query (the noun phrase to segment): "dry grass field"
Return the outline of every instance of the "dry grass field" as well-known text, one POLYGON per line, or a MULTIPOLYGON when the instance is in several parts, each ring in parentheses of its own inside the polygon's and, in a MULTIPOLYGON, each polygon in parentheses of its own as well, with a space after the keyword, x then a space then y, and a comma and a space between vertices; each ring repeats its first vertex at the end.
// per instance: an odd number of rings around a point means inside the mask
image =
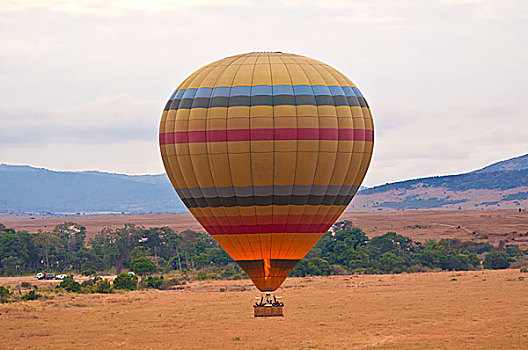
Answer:
MULTIPOLYGON (((445 210, 423 210, 384 212, 345 212, 340 219, 351 220, 355 226, 360 228, 370 236, 380 235, 392 231, 410 237, 414 240, 422 241, 445 238, 456 238, 481 242, 488 242, 497 246, 501 240, 508 244, 517 244, 524 248, 528 248, 528 211, 508 210, 475 210, 471 211, 445 210)), ((0 217, 0 221, 8 227, 36 233, 39 229, 51 231, 55 225, 67 221, 71 221, 87 226, 88 237, 92 237, 104 227, 114 228, 119 227, 127 223, 132 223, 148 227, 168 226, 177 231, 188 229, 204 231, 191 214, 152 214, 147 215, 86 216, 63 218, 48 218, 36 217, 32 220, 28 217, 10 216, 5 215, 0 217)))
MULTIPOLYGON (((390 275, 344 276, 308 278, 290 278, 278 292, 286 304, 284 318, 253 318, 251 305, 257 292, 249 280, 235 281, 206 281, 189 283, 183 290, 165 291, 150 290, 107 295, 55 294, 52 299, 0 305, 0 349, 289 349, 528 349, 528 324, 525 319, 528 308, 528 274, 522 274, 517 270, 496 271, 443 272, 390 275)), ((20 284, 20 279, 0 277, 0 284, 20 284)))

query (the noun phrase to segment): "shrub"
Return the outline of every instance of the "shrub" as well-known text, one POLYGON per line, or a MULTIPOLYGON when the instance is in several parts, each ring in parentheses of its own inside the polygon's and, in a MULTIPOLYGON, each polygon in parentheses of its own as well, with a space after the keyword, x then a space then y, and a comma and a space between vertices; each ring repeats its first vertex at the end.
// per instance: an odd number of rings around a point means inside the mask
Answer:
POLYGON ((35 290, 31 290, 23 296, 20 298, 23 300, 36 300, 42 297, 42 295, 35 292, 35 290))
POLYGON ((489 252, 485 257, 483 264, 484 268, 489 269, 505 269, 509 267, 512 261, 512 260, 508 255, 507 253, 503 252, 489 252))
POLYGON ((115 289, 130 290, 137 290, 138 278, 136 275, 131 275, 124 273, 122 273, 115 278, 113 286, 115 289))
POLYGON ((156 270, 156 265, 147 257, 140 257, 140 258, 133 260, 131 264, 131 269, 137 274, 141 275, 141 276, 146 274, 147 275, 155 272, 156 270))
POLYGON ((148 288, 163 289, 164 277, 162 276, 149 276, 146 281, 146 285, 148 288))
POLYGON ((91 289, 92 293, 102 293, 106 294, 111 293, 112 289, 111 285, 109 280, 105 279, 97 281, 97 282, 91 289))
POLYGON ((55 287, 58 288, 62 288, 70 292, 79 292, 81 289, 81 284, 73 279, 73 277, 67 277, 62 280, 60 284, 55 287))
POLYGON ((32 286, 31 283, 27 282, 22 282, 21 285, 21 287, 25 289, 29 289, 33 287, 32 286))
POLYGON ((7 303, 8 301, 8 297, 10 293, 8 289, 6 287, 2 286, 0 286, 0 303, 7 303))
POLYGON ((528 273, 528 267, 526 266, 524 266, 520 268, 520 272, 523 273, 528 273))

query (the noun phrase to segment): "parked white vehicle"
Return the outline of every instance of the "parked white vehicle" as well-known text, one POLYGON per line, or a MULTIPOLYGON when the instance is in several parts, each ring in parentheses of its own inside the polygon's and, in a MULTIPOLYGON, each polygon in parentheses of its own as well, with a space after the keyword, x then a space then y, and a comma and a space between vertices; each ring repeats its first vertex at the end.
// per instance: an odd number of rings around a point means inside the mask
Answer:
POLYGON ((42 273, 37 273, 36 276, 37 280, 38 278, 39 280, 44 279, 44 274, 42 273))
POLYGON ((61 274, 56 276, 55 275, 55 279, 60 280, 62 280, 68 276, 65 274, 61 274))

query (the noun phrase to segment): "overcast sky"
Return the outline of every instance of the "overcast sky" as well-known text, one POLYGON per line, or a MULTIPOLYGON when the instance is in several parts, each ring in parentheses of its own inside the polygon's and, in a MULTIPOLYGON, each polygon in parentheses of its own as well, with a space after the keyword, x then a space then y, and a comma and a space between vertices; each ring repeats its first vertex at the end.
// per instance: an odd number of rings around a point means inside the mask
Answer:
POLYGON ((135 174, 164 172, 156 139, 161 112, 170 94, 183 79, 201 66, 229 55, 253 51, 281 51, 305 55, 332 65, 352 79, 365 96, 373 111, 376 139, 373 161, 364 184, 368 186, 423 176, 459 173, 475 169, 496 161, 528 153, 528 100, 527 96, 528 60, 528 1, 420 1, 237 1, 233 0, 211 1, 0 1, 0 163, 26 164, 60 170, 97 170, 135 174))

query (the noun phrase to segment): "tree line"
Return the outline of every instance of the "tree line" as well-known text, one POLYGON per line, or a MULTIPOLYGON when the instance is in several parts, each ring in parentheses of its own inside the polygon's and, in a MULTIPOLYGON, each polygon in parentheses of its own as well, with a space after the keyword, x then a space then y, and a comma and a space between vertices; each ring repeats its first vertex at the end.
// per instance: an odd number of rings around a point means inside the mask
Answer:
MULTIPOLYGON (((7 276, 20 275, 44 271, 48 272, 107 273, 119 274, 124 270, 131 270, 133 262, 145 257, 154 263, 156 272, 164 273, 175 271, 200 279, 211 278, 247 278, 247 276, 209 235, 188 230, 178 233, 167 227, 147 228, 131 224, 115 229, 105 228, 91 239, 86 239, 86 227, 72 222, 57 225, 51 232, 30 233, 7 228, 0 223, 0 275, 7 276)), ((360 229, 351 227, 349 222, 334 224, 334 232, 328 232, 290 274, 292 276, 325 275, 359 273, 366 274, 414 272, 432 270, 471 270, 483 268, 508 268, 513 261, 526 259, 527 252, 514 245, 495 247, 485 243, 467 242, 451 239, 421 243, 393 232, 370 238, 360 229)))

